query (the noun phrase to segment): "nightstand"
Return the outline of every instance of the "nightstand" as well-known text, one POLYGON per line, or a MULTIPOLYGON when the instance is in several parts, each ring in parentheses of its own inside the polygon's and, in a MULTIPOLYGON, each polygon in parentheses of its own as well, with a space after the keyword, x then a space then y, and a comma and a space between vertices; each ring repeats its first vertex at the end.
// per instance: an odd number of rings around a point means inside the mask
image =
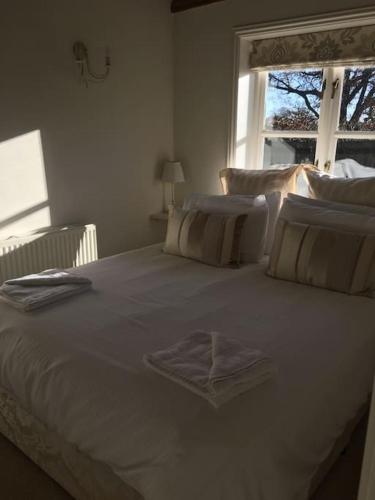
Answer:
POLYGON ((157 213, 150 215, 150 219, 154 221, 163 221, 167 222, 168 220, 168 212, 160 212, 158 213, 157 213))

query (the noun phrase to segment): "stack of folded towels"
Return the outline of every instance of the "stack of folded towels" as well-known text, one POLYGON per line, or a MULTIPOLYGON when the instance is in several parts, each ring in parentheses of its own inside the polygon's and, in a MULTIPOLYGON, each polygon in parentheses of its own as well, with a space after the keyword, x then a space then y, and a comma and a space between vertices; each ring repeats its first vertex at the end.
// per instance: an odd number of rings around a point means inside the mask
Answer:
POLYGON ((86 291, 91 288, 91 281, 87 278, 80 276, 75 273, 61 269, 50 269, 43 272, 5 281, 0 288, 0 299, 5 302, 18 309, 25 311, 31 311, 63 299, 86 291))
POLYGON ((145 364, 156 372, 185 387, 207 400, 216 408, 238 395, 260 384, 270 378, 277 371, 273 361, 257 350, 252 350, 235 339, 231 339, 219 333, 214 332, 196 331, 168 349, 145 355, 143 359, 145 364))

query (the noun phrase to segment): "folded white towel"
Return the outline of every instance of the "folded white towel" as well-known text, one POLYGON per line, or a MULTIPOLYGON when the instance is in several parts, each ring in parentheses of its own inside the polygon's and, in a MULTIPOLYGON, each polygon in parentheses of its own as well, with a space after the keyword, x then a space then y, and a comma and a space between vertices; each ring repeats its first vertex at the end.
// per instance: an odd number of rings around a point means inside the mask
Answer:
POLYGON ((64 284, 53 286, 31 286, 9 285, 4 283, 0 288, 0 300, 1 300, 18 309, 28 312, 43 307, 71 296, 79 294, 91 289, 91 283, 73 284, 64 284))
POLYGON ((92 282, 87 278, 83 277, 73 272, 67 271, 63 269, 49 269, 36 274, 33 274, 5 281, 5 284, 10 285, 37 286, 52 286, 66 284, 89 284, 92 282))
POLYGON ((143 359, 145 364, 156 372, 185 387, 206 399, 216 408, 234 397, 267 380, 276 372, 276 368, 272 360, 263 355, 260 351, 251 349, 234 339, 230 339, 219 333, 198 331, 187 336, 183 340, 164 350, 145 355, 143 359))

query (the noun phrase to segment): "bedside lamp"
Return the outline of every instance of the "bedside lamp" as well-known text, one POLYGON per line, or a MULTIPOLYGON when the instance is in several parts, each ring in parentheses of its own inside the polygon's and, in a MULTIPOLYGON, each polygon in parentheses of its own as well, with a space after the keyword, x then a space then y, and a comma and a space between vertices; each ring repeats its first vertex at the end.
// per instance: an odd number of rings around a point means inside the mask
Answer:
POLYGON ((175 184, 185 182, 184 172, 182 166, 180 162, 169 161, 164 164, 162 172, 161 179, 163 183, 169 183, 171 186, 171 191, 172 205, 175 206, 175 184))

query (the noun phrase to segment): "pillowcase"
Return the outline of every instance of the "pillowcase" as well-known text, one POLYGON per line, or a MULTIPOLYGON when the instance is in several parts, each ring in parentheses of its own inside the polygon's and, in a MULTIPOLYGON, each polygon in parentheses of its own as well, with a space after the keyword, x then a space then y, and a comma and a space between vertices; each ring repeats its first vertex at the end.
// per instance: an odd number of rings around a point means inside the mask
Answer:
POLYGON ((212 265, 222 267, 233 263, 239 265, 240 257, 240 241, 242 230, 246 215, 240 214, 229 215, 204 213, 196 210, 185 210, 173 208, 169 215, 167 234, 164 250, 168 254, 178 255, 196 260, 212 265))
POLYGON ((222 184, 223 190, 225 194, 235 194, 258 195, 271 193, 277 191, 284 194, 296 191, 296 179, 302 168, 302 165, 293 165, 289 167, 281 169, 251 170, 231 168, 227 168, 220 171, 220 179, 222 184))
POLYGON ((282 208, 280 212, 279 219, 313 225, 317 225, 334 229, 351 232, 375 234, 375 213, 371 208, 325 202, 321 200, 300 201, 294 196, 285 199, 282 208))
POLYGON ((289 192, 296 192, 296 187, 297 177, 303 169, 303 165, 292 165, 285 168, 278 168, 263 170, 251 170, 231 168, 224 169, 220 171, 220 180, 225 194, 239 194, 254 195, 265 194, 267 202, 269 206, 269 217, 265 248, 265 254, 269 255, 271 251, 272 247, 277 219, 281 206, 283 197, 289 192))
POLYGON ((355 178, 351 179, 345 178, 332 177, 328 175, 323 175, 318 172, 307 169, 305 172, 307 177, 311 196, 314 198, 338 202, 375 207, 375 177, 359 178, 355 178))
POLYGON ((355 205, 346 203, 334 202, 326 200, 311 198, 309 198, 291 193, 289 193, 287 198, 295 202, 300 203, 312 207, 316 207, 323 208, 331 210, 340 211, 351 213, 364 214, 375 216, 375 208, 362 205, 355 205))
POLYGON ((276 232, 275 243, 271 255, 268 273, 271 277, 333 290, 350 294, 366 294, 370 296, 375 287, 375 235, 362 234, 354 232, 349 232, 320 226, 288 221, 283 219, 279 219, 276 232))
POLYGON ((196 209, 206 213, 235 214, 246 214, 240 244, 240 260, 244 263, 251 263, 258 262, 263 258, 266 240, 266 236, 268 223, 268 206, 263 195, 258 196, 230 195, 225 196, 221 195, 206 195, 194 193, 184 200, 183 210, 196 209))
POLYGON ((283 198, 281 192, 274 192, 265 195, 268 206, 269 211, 268 222, 268 228, 266 237, 265 252, 266 256, 270 254, 272 249, 274 238, 277 221, 282 204, 283 198))
POLYGON ((222 210, 223 208, 234 209, 238 206, 238 210, 248 209, 255 206, 256 207, 266 204, 266 199, 265 195, 213 195, 197 193, 193 193, 184 199, 183 209, 188 210, 193 209, 198 207, 202 209, 211 210, 222 210))

